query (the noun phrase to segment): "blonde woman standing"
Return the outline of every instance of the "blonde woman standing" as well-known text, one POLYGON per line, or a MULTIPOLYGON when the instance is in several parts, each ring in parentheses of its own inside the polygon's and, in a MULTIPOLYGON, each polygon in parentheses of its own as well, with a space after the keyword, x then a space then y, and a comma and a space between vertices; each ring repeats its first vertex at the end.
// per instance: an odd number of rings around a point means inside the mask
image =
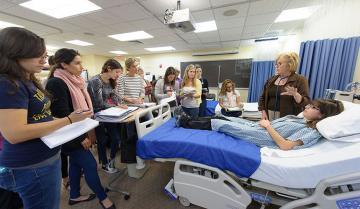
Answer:
POLYGON ((276 75, 267 80, 264 86, 263 92, 259 100, 259 111, 262 111, 262 119, 267 119, 272 120, 289 115, 295 115, 299 114, 310 101, 309 94, 309 88, 307 79, 303 76, 296 73, 298 66, 299 62, 299 58, 297 54, 293 52, 280 54, 277 58, 275 64, 276 70, 276 75))
POLYGON ((180 93, 182 109, 183 109, 185 113, 192 117, 197 117, 199 114, 199 108, 201 101, 201 94, 202 86, 200 80, 196 79, 196 75, 195 66, 191 64, 187 66, 185 70, 184 75, 181 86, 181 91, 180 93))

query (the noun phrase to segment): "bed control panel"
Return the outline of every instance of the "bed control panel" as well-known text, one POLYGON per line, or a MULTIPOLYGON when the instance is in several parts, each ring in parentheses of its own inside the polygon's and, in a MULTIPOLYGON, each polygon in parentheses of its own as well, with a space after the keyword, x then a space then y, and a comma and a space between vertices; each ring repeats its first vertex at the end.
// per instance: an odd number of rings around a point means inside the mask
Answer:
POLYGON ((354 198, 344 199, 342 200, 338 200, 336 203, 339 209, 356 209, 360 208, 360 197, 356 197, 354 198))

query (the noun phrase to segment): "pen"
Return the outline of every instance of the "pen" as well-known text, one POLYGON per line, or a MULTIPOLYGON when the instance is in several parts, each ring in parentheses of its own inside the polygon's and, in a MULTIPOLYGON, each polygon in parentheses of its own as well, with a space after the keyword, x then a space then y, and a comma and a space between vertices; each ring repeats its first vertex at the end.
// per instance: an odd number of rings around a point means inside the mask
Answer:
POLYGON ((89 109, 85 110, 77 111, 76 114, 81 114, 81 113, 89 111, 89 109))

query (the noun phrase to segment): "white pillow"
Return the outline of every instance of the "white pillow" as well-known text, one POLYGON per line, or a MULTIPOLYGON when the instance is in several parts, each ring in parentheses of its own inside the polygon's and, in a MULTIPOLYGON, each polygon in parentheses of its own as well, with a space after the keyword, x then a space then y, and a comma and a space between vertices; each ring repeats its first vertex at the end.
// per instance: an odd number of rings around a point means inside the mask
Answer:
POLYGON ((338 115, 326 118, 319 122, 318 122, 316 126, 318 130, 325 138, 329 140, 349 142, 360 142, 360 105, 344 101, 342 101, 344 105, 344 111, 338 115))

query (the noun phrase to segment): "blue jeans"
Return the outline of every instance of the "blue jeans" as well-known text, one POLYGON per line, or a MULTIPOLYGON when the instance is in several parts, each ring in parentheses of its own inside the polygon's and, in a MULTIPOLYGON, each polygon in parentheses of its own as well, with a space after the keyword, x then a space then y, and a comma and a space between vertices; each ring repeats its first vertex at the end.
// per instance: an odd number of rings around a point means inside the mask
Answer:
POLYGON ((199 108, 190 108, 182 107, 183 111, 188 115, 194 118, 197 117, 198 117, 199 113, 199 108))
POLYGON ((82 171, 83 170, 86 183, 90 188, 97 196, 100 201, 104 200, 107 196, 101 184, 100 179, 98 175, 97 168, 97 163, 91 152, 89 150, 79 149, 69 153, 69 168, 70 190, 70 199, 77 199, 80 195, 80 182, 82 171))
POLYGON ((24 209, 59 209, 60 203, 61 172, 60 171, 60 159, 57 159, 56 161, 49 165, 38 168, 28 169, 14 169, 0 168, 0 187, 1 187, 7 190, 19 193, 24 205, 24 209))
POLYGON ((110 159, 114 159, 118 150, 119 145, 120 141, 120 129, 118 124, 116 123, 100 123, 100 126, 96 127, 95 129, 97 140, 97 146, 100 164, 104 165, 108 163, 107 153, 106 152, 106 148, 108 135, 111 141, 110 154, 110 159))
POLYGON ((202 101, 199 108, 199 117, 205 117, 206 115, 207 101, 205 98, 203 101, 202 99, 202 101))

